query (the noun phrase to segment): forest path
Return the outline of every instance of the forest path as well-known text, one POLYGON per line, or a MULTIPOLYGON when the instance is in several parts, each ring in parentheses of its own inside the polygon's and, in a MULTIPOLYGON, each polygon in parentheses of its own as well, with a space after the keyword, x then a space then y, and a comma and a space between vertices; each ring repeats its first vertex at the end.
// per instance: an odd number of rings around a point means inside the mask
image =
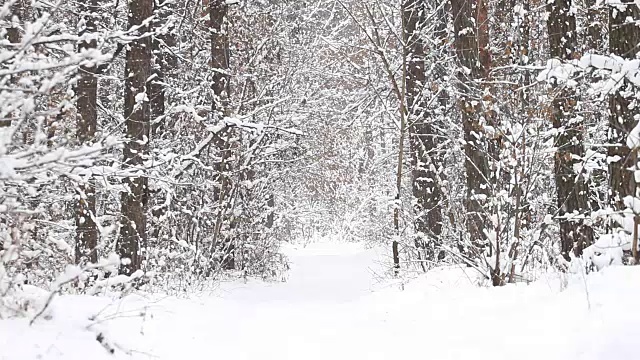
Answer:
POLYGON ((376 279, 378 274, 382 269, 382 263, 384 254, 382 249, 365 249, 361 244, 343 243, 312 243, 305 246, 299 245, 287 245, 284 250, 288 257, 290 269, 286 275, 286 282, 276 283, 254 283, 248 286, 235 287, 224 296, 227 300, 237 302, 259 302, 265 305, 281 302, 289 304, 340 303, 355 301, 368 294, 380 285, 376 279))
MULTIPOLYGON (((379 283, 374 275, 381 269, 380 260, 385 250, 366 250, 359 244, 318 243, 286 250, 292 262, 288 282, 224 285, 222 294, 214 299, 206 298, 196 307, 193 299, 165 319, 158 313, 152 322, 158 324, 148 331, 148 339, 161 339, 148 347, 163 359, 205 359, 209 358, 279 360, 374 360, 425 358, 432 359, 535 359, 636 359, 624 343, 634 344, 629 330, 640 317, 625 317, 615 305, 625 286, 595 276, 596 283, 586 290, 579 284, 559 293, 561 279, 550 279, 530 285, 511 286, 500 289, 477 287, 472 271, 458 267, 436 269, 405 285, 391 282, 379 283), (174 342, 162 340, 169 326, 185 330, 175 334, 174 342)), ((625 279, 624 274, 615 277, 625 279)))
MULTIPOLYGON (((357 352, 347 356, 346 349, 355 347, 361 331, 358 323, 364 313, 358 308, 362 301, 378 284, 375 274, 380 268, 380 251, 366 250, 359 244, 314 243, 307 246, 290 246, 285 250, 290 260, 290 268, 286 282, 265 283, 254 281, 244 284, 223 284, 217 298, 204 297, 200 300, 190 299, 191 306, 177 306, 180 312, 154 315, 154 321, 172 323, 175 328, 194 330, 176 335, 174 342, 158 341, 149 344, 154 353, 162 354, 162 359, 206 359, 205 354, 216 354, 222 358, 245 359, 361 359, 357 352), (192 306, 194 301, 201 306, 192 306)), ((162 339, 166 327, 154 326, 148 338, 162 339)))
POLYGON ((30 326, 27 319, 0 320, 0 360, 87 360, 148 360, 152 359, 171 360, 393 360, 418 359, 441 360, 637 360, 636 342, 640 335, 640 312, 636 309, 640 295, 640 267, 615 267, 584 277, 550 276, 529 285, 520 284, 499 288, 477 287, 474 272, 458 267, 438 268, 405 284, 394 281, 378 282, 376 274, 381 271, 380 259, 387 255, 385 250, 367 250, 358 244, 316 243, 305 247, 285 248, 292 262, 287 282, 266 283, 258 281, 225 283, 214 292, 183 298, 138 294, 115 300, 108 297, 62 296, 53 304, 53 317, 30 326), (103 338, 114 351, 112 356, 96 338, 103 338))

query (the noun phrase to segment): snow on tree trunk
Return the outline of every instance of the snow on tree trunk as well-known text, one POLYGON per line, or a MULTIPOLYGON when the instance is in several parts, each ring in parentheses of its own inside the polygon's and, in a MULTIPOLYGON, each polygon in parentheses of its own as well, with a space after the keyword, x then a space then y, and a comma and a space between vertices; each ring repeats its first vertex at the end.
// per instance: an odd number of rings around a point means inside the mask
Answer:
POLYGON ((223 252, 222 257, 221 268, 229 270, 235 268, 234 251, 234 245, 233 240, 222 233, 222 227, 224 223, 228 223, 231 191, 232 186, 231 179, 231 160, 232 150, 231 139, 234 135, 232 130, 224 124, 224 117, 229 115, 231 111, 228 107, 230 86, 229 72, 229 41, 227 25, 228 6, 224 0, 209 0, 210 12, 211 47, 211 66, 213 75, 212 86, 213 93, 212 110, 212 115, 216 121, 224 126, 223 130, 214 135, 214 143, 221 159, 217 166, 219 189, 214 197, 218 202, 218 216, 214 240, 214 249, 221 248, 223 252))
POLYGON ((450 3, 454 22, 454 30, 455 36, 454 45, 457 58, 462 67, 457 74, 461 94, 458 103, 463 124, 466 179, 466 193, 465 200, 467 232, 471 243, 470 257, 476 259, 481 256, 488 239, 486 229, 490 222, 484 209, 491 192, 491 186, 490 181, 491 175, 483 115, 480 102, 473 92, 477 90, 476 81, 485 74, 480 60, 477 33, 478 29, 475 15, 477 10, 478 1, 454 0, 450 3))
MULTIPOLYGON (((76 232, 75 261, 78 265, 84 261, 96 263, 98 259, 96 249, 98 238, 98 230, 95 222, 96 210, 96 191, 92 177, 88 176, 83 184, 78 187, 78 200, 76 214, 76 232)), ((78 78, 75 90, 77 98, 76 104, 77 112, 77 138, 80 145, 89 145, 94 139, 97 126, 97 95, 98 83, 96 75, 97 64, 81 65, 78 71, 78 78)), ((79 3, 80 21, 78 33, 81 37, 94 35, 97 31, 97 19, 99 18, 100 0, 89 0, 79 3)), ((78 46, 80 52, 96 50, 97 40, 93 39, 81 41, 78 46)))
MULTIPOLYGON (((621 86, 609 96, 609 141, 611 145, 608 149, 610 179, 610 203, 615 211, 624 211, 626 207, 624 200, 627 196, 635 197, 637 185, 634 177, 634 173, 628 170, 637 164, 637 156, 627 145, 627 137, 637 124, 637 119, 635 118, 638 114, 637 106, 631 106, 634 101, 625 92, 633 91, 634 86, 625 77, 621 86)), ((633 22, 640 20, 640 12, 637 4, 632 1, 624 0, 620 3, 611 3, 609 11, 609 50, 611 54, 619 56, 624 59, 635 59, 638 51, 637 46, 640 42, 640 28, 633 22)), ((615 223, 613 228, 620 228, 624 226, 624 220, 615 223)), ((632 233, 632 228, 626 230, 632 233)))
POLYGON ((138 37, 129 43, 126 56, 124 117, 126 121, 126 133, 128 140, 125 144, 124 151, 124 165, 132 169, 136 174, 124 179, 125 190, 121 194, 121 205, 122 209, 121 220, 120 236, 117 246, 118 255, 124 259, 120 272, 126 275, 130 275, 140 268, 142 259, 140 250, 146 243, 146 208, 148 197, 148 179, 145 174, 144 161, 148 153, 148 149, 150 130, 150 116, 148 84, 148 80, 152 73, 151 60, 152 56, 151 37, 148 33, 149 29, 148 20, 153 12, 153 0, 130 0, 129 5, 129 28, 137 28, 134 33, 138 37))
POLYGON ((442 165, 442 161, 438 156, 438 140, 434 114, 430 113, 423 89, 426 85, 424 43, 421 37, 421 31, 425 24, 425 18, 427 9, 423 0, 406 0, 403 9, 403 35, 406 72, 406 101, 408 113, 409 135, 412 166, 412 190, 415 202, 414 206, 415 216, 414 224, 416 233, 416 247, 425 251, 429 260, 434 261, 436 248, 439 244, 442 231, 442 213, 441 204, 442 196, 437 171, 442 165))
MULTIPOLYGON (((583 118, 575 113, 577 97, 573 88, 562 82, 556 81, 551 83, 555 91, 550 117, 557 132, 555 138, 556 153, 554 158, 558 213, 560 221, 560 230, 561 252, 565 259, 569 261, 571 252, 579 256, 584 248, 593 242, 593 230, 581 219, 589 209, 589 192, 585 178, 580 172, 580 158, 584 157, 584 130, 583 118)), ((547 4, 549 15, 547 23, 549 38, 550 56, 563 62, 570 61, 576 57, 576 20, 571 8, 571 0, 556 0, 547 4)))

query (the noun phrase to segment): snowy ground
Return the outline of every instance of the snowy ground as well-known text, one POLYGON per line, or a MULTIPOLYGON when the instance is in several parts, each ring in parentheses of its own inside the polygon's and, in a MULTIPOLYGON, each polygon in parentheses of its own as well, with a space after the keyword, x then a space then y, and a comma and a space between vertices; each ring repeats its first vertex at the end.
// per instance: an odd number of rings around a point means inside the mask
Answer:
POLYGON ((640 268, 609 268, 585 278, 543 280, 530 285, 509 286, 502 288, 479 288, 472 283, 474 275, 456 267, 435 270, 403 286, 397 283, 381 283, 377 281, 379 251, 365 250, 358 245, 321 243, 288 250, 293 265, 287 282, 266 284, 257 282, 226 284, 213 294, 206 294, 188 299, 136 295, 115 301, 107 298, 68 296, 57 299, 50 320, 39 320, 31 327, 25 319, 0 321, 0 359, 22 360, 39 359, 91 360, 110 359, 257 359, 261 360, 362 359, 537 359, 600 359, 605 360, 638 359, 635 342, 640 338, 640 268), (99 335, 115 350, 113 356, 96 339, 99 335))

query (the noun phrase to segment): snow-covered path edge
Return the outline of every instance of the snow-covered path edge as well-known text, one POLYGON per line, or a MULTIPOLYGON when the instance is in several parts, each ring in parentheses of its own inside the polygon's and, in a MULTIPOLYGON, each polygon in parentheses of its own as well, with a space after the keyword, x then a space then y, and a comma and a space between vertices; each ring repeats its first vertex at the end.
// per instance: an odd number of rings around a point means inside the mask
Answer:
POLYGON ((0 321, 0 359, 22 360, 39 359, 203 359, 222 358, 245 359, 399 359, 415 357, 433 359, 637 359, 634 340, 640 337, 640 311, 636 308, 640 293, 640 268, 612 267, 584 278, 577 276, 570 279, 550 278, 528 285, 509 286, 502 288, 478 288, 472 281, 474 275, 461 268, 436 269, 404 286, 382 284, 375 280, 384 251, 364 248, 356 244, 322 243, 287 249, 293 264, 287 283, 239 282, 222 286, 216 293, 183 299, 172 297, 132 295, 117 301, 99 297, 67 296, 59 298, 54 305, 52 319, 39 321, 30 328, 24 319, 0 321))

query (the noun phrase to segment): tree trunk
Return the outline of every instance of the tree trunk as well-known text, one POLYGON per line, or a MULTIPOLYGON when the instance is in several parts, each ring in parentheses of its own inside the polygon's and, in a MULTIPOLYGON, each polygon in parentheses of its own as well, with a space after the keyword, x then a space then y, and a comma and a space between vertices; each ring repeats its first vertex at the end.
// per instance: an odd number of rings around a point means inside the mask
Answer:
MULTIPOLYGON (((96 213, 96 204, 95 187, 92 179, 88 179, 86 184, 80 185, 76 216, 76 236, 75 259, 77 264, 87 261, 97 263, 97 254, 96 249, 98 238, 97 226, 94 220, 96 213)), ((78 79, 75 92, 77 96, 77 137, 80 145, 89 144, 94 138, 97 126, 97 90, 96 65, 87 66, 80 66, 78 73, 78 79)), ((78 3, 81 22, 78 32, 80 36, 97 33, 97 20, 100 9, 99 0, 89 0, 78 3)), ((96 39, 88 41, 81 41, 78 46, 80 51, 96 49, 96 39)))
POLYGON ((586 0, 587 10, 587 27, 585 35, 585 50, 599 53, 605 50, 605 35, 607 19, 607 15, 603 5, 597 5, 597 0, 586 0))
MULTIPOLYGON (((608 155, 609 159, 619 158, 619 160, 609 164, 610 180, 610 204, 614 210, 621 211, 625 209, 624 198, 628 196, 636 196, 636 183, 633 172, 628 169, 636 165, 636 156, 626 144, 627 137, 631 130, 636 126, 637 122, 634 118, 638 113, 637 107, 630 107, 632 99, 623 94, 634 87, 625 79, 621 88, 609 97, 609 142, 608 155)), ((621 0, 625 4, 624 11, 620 11, 619 6, 611 5, 609 11, 609 52, 625 59, 634 59, 638 50, 637 45, 640 41, 640 28, 633 22, 640 20, 640 12, 635 2, 627 0, 621 0)), ((615 223, 614 227, 621 228, 623 224, 615 223)))
MULTIPOLYGON (((501 142, 501 126, 498 113, 495 109, 497 105, 495 99, 499 89, 491 83, 492 58, 489 32, 490 26, 488 0, 478 0, 476 22, 478 29, 477 37, 481 79, 483 83, 481 88, 482 102, 481 115, 484 121, 493 131, 487 134, 486 143, 487 150, 488 182, 495 191, 501 191, 507 183, 507 176, 499 165, 502 147, 501 142)), ((502 238, 502 206, 495 201, 484 206, 485 212, 496 216, 496 221, 491 229, 495 234, 493 244, 489 243, 489 255, 495 257, 495 262, 489 270, 494 287, 503 285, 503 281, 501 264, 502 238)), ((500 14, 502 9, 497 9, 496 13, 500 14)), ((493 194, 488 192, 489 197, 493 194)), ((489 223, 484 226, 489 227, 489 223)))
MULTIPOLYGON (((150 130, 150 114, 147 81, 152 74, 151 57, 151 36, 145 36, 130 43, 126 55, 124 116, 126 120, 126 133, 129 140, 125 143, 124 154, 124 165, 137 170, 138 174, 125 179, 124 183, 126 188, 121 195, 122 216, 119 242, 117 246, 118 255, 123 259, 130 259, 130 262, 124 261, 119 272, 130 275, 141 267, 141 259, 140 248, 146 244, 146 214, 145 210, 148 197, 148 180, 144 173, 143 162, 147 154, 150 130)), ((153 0, 129 0, 129 28, 139 26, 153 14, 153 0)), ((136 30, 137 36, 149 32, 149 26, 145 25, 136 30)))
POLYGON ((166 72, 175 65, 171 55, 165 56, 164 46, 171 46, 175 41, 172 33, 166 33, 167 29, 163 29, 170 14, 170 10, 171 0, 160 0, 155 3, 154 14, 155 18, 154 25, 154 34, 152 40, 152 71, 153 73, 151 81, 149 82, 150 114, 152 124, 151 129, 153 137, 159 136, 163 129, 165 110, 165 78, 166 72))
POLYGON ((270 229, 271 227, 272 229, 274 225, 275 215, 275 197, 272 193, 268 195, 267 204, 267 212, 268 210, 266 221, 266 227, 270 229))
MULTIPOLYGON (((516 278, 516 261, 519 257, 522 240, 522 234, 528 230, 531 213, 529 206, 526 187, 528 180, 519 174, 526 172, 527 145, 527 136, 523 134, 520 141, 521 146, 513 148, 512 158, 517 160, 516 173, 512 175, 514 204, 514 220, 513 239, 508 254, 511 264, 508 270, 508 282, 513 283, 516 278)), ((510 56, 512 63, 524 68, 530 64, 530 25, 531 17, 529 0, 523 0, 519 2, 524 11, 516 17, 516 32, 517 36, 515 45, 508 42, 503 62, 507 64, 510 56), (515 52, 511 48, 515 48, 515 52)), ((533 109, 529 87, 531 83, 531 71, 523 71, 518 74, 518 89, 510 89, 517 91, 517 99, 520 110, 520 118, 524 126, 531 126, 533 109)), ((511 8, 515 7, 516 1, 511 1, 511 8)))
MULTIPOLYGON (((588 189, 584 177, 574 169, 581 162, 573 157, 584 157, 584 124, 574 111, 577 101, 574 90, 564 84, 554 83, 555 95, 552 106, 551 119, 554 127, 557 131, 555 142, 557 148, 555 156, 555 176, 558 212, 560 219, 560 230, 561 252, 565 259, 569 261, 571 252, 579 256, 583 248, 591 244, 593 240, 593 232, 590 226, 585 225, 583 220, 571 220, 571 216, 576 215, 583 216, 589 209, 588 189)), ((547 5, 549 16, 547 23, 549 37, 550 55, 563 62, 568 61, 576 57, 576 20, 571 9, 571 0, 555 0, 547 5)))
MULTIPOLYGON (((209 0, 210 14, 212 73, 213 71, 212 88, 213 92, 212 115, 215 121, 222 121, 225 116, 229 115, 228 103, 229 89, 229 41, 226 26, 226 19, 228 12, 228 6, 224 0, 209 0)), ((219 192, 213 196, 218 200, 220 209, 219 216, 221 221, 225 221, 231 187, 230 174, 231 170, 230 161, 231 153, 230 134, 231 130, 227 128, 215 135, 214 143, 220 155, 221 160, 217 168, 218 172, 219 192)), ((221 265, 223 269, 230 270, 235 268, 234 254, 235 246, 232 239, 225 237, 222 241, 223 257, 221 265)))
POLYGON ((467 231, 472 245, 471 257, 475 259, 480 256, 482 249, 486 244, 487 239, 485 231, 485 227, 488 222, 484 206, 490 193, 490 171, 485 132, 482 123, 482 112, 478 101, 472 92, 477 92, 476 80, 482 78, 484 72, 480 62, 478 45, 476 19, 474 15, 477 9, 477 0, 451 0, 451 10, 453 15, 455 36, 454 45, 458 61, 465 68, 457 73, 460 93, 459 104, 463 126, 465 144, 466 196, 465 200, 467 231))
POLYGON ((229 41, 227 32, 225 26, 228 8, 224 0, 210 0, 210 15, 211 37, 211 55, 212 61, 211 65, 213 73, 212 89, 214 96, 214 100, 212 103, 212 109, 215 116, 222 116, 227 115, 228 96, 229 94, 229 78, 228 74, 229 64, 229 41))
POLYGON ((15 44, 20 44, 22 37, 20 28, 23 17, 23 5, 22 1, 16 1, 10 8, 10 16, 11 26, 7 30, 6 36, 10 43, 15 44), (18 23, 13 22, 14 18, 18 20, 18 23))
MULTIPOLYGON (((167 83, 175 83, 178 67, 178 60, 174 53, 177 43, 175 25, 172 21, 172 15, 176 9, 174 0, 160 0, 154 4, 154 33, 152 41, 152 63, 153 73, 152 78, 148 85, 150 94, 150 109, 152 146, 161 146, 157 141, 164 135, 168 118, 165 112, 165 103, 172 100, 167 98, 167 83)), ((156 200, 160 197, 154 197, 149 204, 153 208, 149 222, 151 228, 149 232, 149 241, 158 240, 162 226, 158 220, 168 211, 168 206, 161 205, 156 200)), ((170 130, 166 136, 171 136, 170 130)))
MULTIPOLYGON (((607 38, 608 10, 609 5, 593 0, 584 0, 587 7, 586 29, 583 28, 582 34, 582 54, 607 54, 609 51, 606 39, 607 38)), ((606 182, 608 181, 608 171, 605 169, 597 169, 590 177, 588 183, 590 190, 590 207, 592 212, 601 210, 605 200, 609 195, 609 190, 606 182)), ((595 128, 599 128, 598 124, 602 124, 602 120, 608 118, 608 108, 598 99, 592 98, 591 104, 581 100, 581 105, 587 105, 580 109, 585 119, 584 122, 589 129, 595 128)), ((603 80, 597 73, 591 73, 587 78, 589 86, 603 80)), ((605 134, 591 134, 588 132, 585 134, 587 143, 600 139, 605 134)), ((596 151, 605 157, 607 149, 602 147, 592 147, 587 149, 596 151)))
POLYGON ((424 25, 426 10, 423 0, 405 0, 403 12, 403 31, 406 71, 406 101, 408 114, 409 132, 412 167, 412 191, 416 202, 414 206, 415 216, 414 224, 417 235, 416 244, 419 249, 424 249, 427 253, 428 260, 435 261, 435 253, 442 231, 441 191, 436 171, 441 167, 441 162, 437 155, 437 138, 435 124, 436 116, 428 111, 423 92, 425 85, 425 69, 424 44, 420 36, 421 29, 424 25))
MULTIPOLYGON (((16 45, 16 46, 22 42, 22 28, 24 25, 25 19, 27 19, 30 8, 30 3, 26 0, 16 0, 16 2, 11 5, 9 16, 6 18, 11 22, 11 26, 8 27, 6 31, 6 39, 12 44, 16 45), (14 23, 14 19, 18 21, 14 23)), ((0 127, 6 127, 11 126, 12 121, 9 119, 0 120, 0 127)), ((10 75, 10 82, 14 84, 18 82, 19 75, 10 75)))

